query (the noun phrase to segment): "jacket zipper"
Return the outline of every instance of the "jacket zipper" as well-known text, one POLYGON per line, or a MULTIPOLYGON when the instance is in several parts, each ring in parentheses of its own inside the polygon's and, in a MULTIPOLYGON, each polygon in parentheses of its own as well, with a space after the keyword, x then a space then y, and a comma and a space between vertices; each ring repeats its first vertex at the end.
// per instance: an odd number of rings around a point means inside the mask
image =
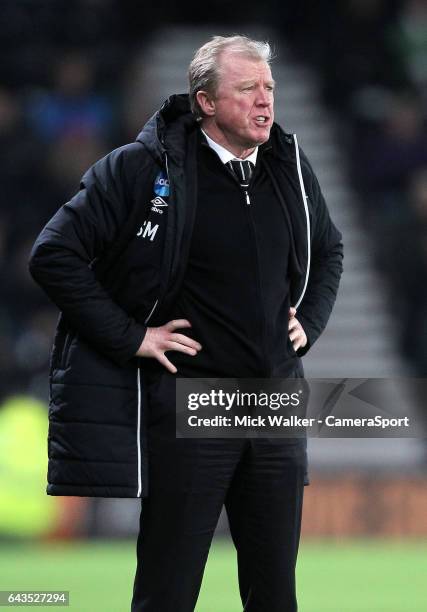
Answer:
MULTIPOLYGON (((164 299, 166 291, 164 291, 162 295, 160 290, 159 296, 156 300, 151 310, 144 321, 145 326, 149 321, 157 308, 159 304, 160 299, 164 299)), ((167 178, 169 184, 169 188, 171 188, 171 185, 169 169, 167 153, 165 151, 164 154, 165 166, 167 178)), ((167 282, 165 283, 165 287, 167 287, 170 280, 171 270, 170 272, 170 268, 168 272, 167 282)), ((161 290, 161 283, 159 288, 161 290)))
POLYGON ((159 300, 157 298, 150 312, 144 321, 145 326, 149 321, 157 307, 158 303, 159 300))
POLYGON ((307 238, 307 259, 306 274, 303 288, 300 296, 294 307, 297 309, 301 303, 304 297, 307 288, 310 269, 311 261, 311 237, 310 220, 306 193, 302 174, 299 150, 298 142, 296 134, 293 134, 297 165, 297 169, 303 204, 306 218, 307 238))
MULTIPOLYGON (((308 199, 306 194, 304 182, 302 174, 299 150, 299 148, 296 134, 293 134, 293 139, 295 151, 298 178, 301 195, 301 198, 304 209, 306 220, 307 244, 307 263, 303 288, 299 297, 293 307, 298 308, 304 297, 307 288, 311 263, 311 238, 310 219, 307 201, 308 199)), ((266 162, 266 167, 271 180, 280 200, 283 199, 275 177, 269 165, 266 162)))
POLYGON ((140 433, 141 427, 141 381, 140 368, 138 365, 137 372, 137 459, 138 463, 137 468, 138 486, 137 493, 137 497, 141 497, 142 489, 142 472, 141 449, 140 433))
MULTIPOLYGON (((137 371, 137 382, 136 380, 137 388, 137 476, 138 480, 137 497, 141 497, 142 493, 142 468, 141 445, 141 414, 142 406, 141 383, 141 368, 138 364, 137 371)), ((147 325, 154 313, 159 303, 159 298, 157 298, 151 310, 144 321, 144 325, 147 325)), ((169 172, 168 167, 167 156, 165 153, 165 159, 166 173, 169 181, 169 172)))
MULTIPOLYGON (((138 364, 137 371, 137 379, 136 383, 137 385, 137 474, 138 482, 137 497, 141 497, 142 491, 142 468, 141 445, 141 413, 142 407, 141 384, 141 369, 138 364)), ((154 304, 150 312, 144 321, 145 326, 149 321, 157 307, 159 299, 157 299, 154 304)))

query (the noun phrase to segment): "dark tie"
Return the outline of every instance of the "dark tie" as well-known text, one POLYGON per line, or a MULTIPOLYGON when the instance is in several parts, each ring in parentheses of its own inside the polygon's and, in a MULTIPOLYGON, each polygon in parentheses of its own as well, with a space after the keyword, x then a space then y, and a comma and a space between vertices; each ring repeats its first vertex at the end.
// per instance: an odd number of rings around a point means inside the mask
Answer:
POLYGON ((227 163, 237 178, 243 189, 247 189, 253 172, 254 166, 252 162, 245 160, 241 161, 237 160, 232 160, 227 163))

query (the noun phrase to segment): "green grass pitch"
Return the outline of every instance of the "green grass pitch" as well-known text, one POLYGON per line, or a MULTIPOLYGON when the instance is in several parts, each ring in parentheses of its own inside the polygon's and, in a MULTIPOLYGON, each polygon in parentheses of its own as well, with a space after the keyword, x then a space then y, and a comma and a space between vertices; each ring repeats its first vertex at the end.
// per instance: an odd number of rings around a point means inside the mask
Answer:
MULTIPOLYGON (((329 541, 301 543, 297 574, 300 612, 427 612, 427 542, 405 541, 397 543, 375 540, 336 543, 329 541)), ((0 543, 0 590, 70 590, 70 610, 77 612, 129 612, 135 562, 135 542, 84 542, 45 544, 22 544, 0 543)), ((196 612, 238 612, 242 610, 238 595, 235 552, 228 540, 216 539, 213 544, 207 566, 196 612)), ((58 610, 67 608, 55 606, 37 606, 37 610, 58 610)))

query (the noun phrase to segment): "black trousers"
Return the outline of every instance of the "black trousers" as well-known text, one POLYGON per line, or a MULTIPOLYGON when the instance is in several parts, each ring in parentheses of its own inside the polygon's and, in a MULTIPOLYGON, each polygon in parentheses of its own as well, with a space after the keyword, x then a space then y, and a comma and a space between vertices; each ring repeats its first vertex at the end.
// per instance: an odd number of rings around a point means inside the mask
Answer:
POLYGON ((305 441, 293 439, 175 439, 175 380, 166 372, 152 385, 149 395, 150 414, 148 424, 149 476, 149 497, 142 500, 139 535, 137 545, 137 563, 131 612, 194 612, 214 531, 224 504, 227 512, 232 538, 237 551, 239 586, 244 612, 296 612, 295 568, 299 542, 306 459, 305 441))

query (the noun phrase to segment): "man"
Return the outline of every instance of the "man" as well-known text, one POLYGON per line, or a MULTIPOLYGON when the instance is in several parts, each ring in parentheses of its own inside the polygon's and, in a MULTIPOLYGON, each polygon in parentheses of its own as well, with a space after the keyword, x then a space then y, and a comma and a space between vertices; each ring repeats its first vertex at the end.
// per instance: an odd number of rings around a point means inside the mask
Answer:
POLYGON ((274 82, 271 75, 269 45, 240 36, 214 38, 198 50, 189 68, 190 95, 172 96, 146 125, 136 141, 108 154, 84 175, 79 193, 60 209, 38 237, 29 263, 32 274, 62 311, 52 354, 48 494, 71 495, 143 497, 137 552, 138 561, 132 605, 133 612, 191 612, 195 607, 211 540, 222 506, 226 505, 232 537, 237 550, 240 592, 245 612, 296 611, 295 568, 299 538, 306 459, 305 442, 297 439, 177 439, 175 435, 175 374, 187 377, 303 377, 301 358, 324 329, 334 303, 342 269, 342 238, 332 223, 315 176, 296 139, 273 123, 274 82))

